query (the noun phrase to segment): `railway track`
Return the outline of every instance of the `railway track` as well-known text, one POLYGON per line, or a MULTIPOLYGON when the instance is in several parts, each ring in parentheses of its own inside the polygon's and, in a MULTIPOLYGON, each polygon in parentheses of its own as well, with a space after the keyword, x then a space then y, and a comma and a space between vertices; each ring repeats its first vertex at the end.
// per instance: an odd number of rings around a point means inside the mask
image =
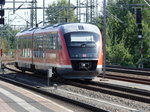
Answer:
MULTIPOLYGON (((72 105, 76 105, 82 108, 84 108, 91 111, 96 111, 105 112, 109 112, 108 110, 102 109, 98 107, 91 105, 87 103, 81 102, 77 100, 71 99, 67 97, 62 96, 58 94, 55 94, 55 91, 54 93, 49 91, 50 90, 44 87, 46 86, 39 87, 41 86, 35 86, 28 84, 23 83, 25 82, 19 82, 21 81, 13 80, 16 78, 13 79, 5 76, 5 73, 4 75, 0 75, 0 80, 2 80, 13 84, 24 88, 38 93, 39 94, 41 94, 48 97, 52 97, 59 100, 69 103, 74 104, 72 105)), ((14 72, 21 73, 23 72, 4 66, 6 67, 4 68, 14 72)), ((32 75, 29 73, 24 73, 24 74, 28 75, 32 75)), ((34 76, 37 77, 37 75, 34 76)))
POLYGON ((100 73, 99 77, 105 77, 106 78, 118 80, 131 82, 143 84, 150 85, 150 69, 144 69, 130 68, 126 67, 128 68, 123 67, 109 66, 107 67, 106 68, 106 75, 104 76, 101 74, 100 73))
POLYGON ((70 80, 72 81, 67 81, 63 82, 63 83, 79 87, 90 90, 102 93, 116 96, 124 98, 131 99, 137 101, 143 102, 146 103, 150 103, 150 91, 142 90, 143 89, 132 88, 124 86, 122 86, 111 84, 91 81, 86 82, 84 81, 78 80, 74 81, 70 80))
MULTIPOLYGON (((145 69, 131 68, 125 67, 113 66, 110 66, 106 67, 106 73, 105 78, 113 79, 118 80, 131 82, 143 84, 150 85, 150 69, 145 69), (122 74, 117 74, 120 73, 122 74)), ((101 75, 100 73, 99 77, 103 77, 102 73, 101 75)), ((13 71, 14 70, 7 67, 7 69, 9 69, 13 71)), ((11 64, 13 63, 9 63, 7 64, 11 64)), ((18 72, 22 73, 21 71, 18 72)))
MULTIPOLYGON (((131 82, 143 84, 150 85, 150 79, 141 78, 129 76, 124 76, 118 75, 115 73, 113 74, 106 74, 105 77, 106 78, 118 80, 131 82)), ((102 73, 101 75, 98 76, 103 77, 102 73)))
POLYGON ((113 66, 107 66, 106 69, 106 71, 115 72, 126 73, 135 75, 139 75, 150 76, 150 69, 148 68, 142 68, 144 69, 140 68, 131 68, 127 67, 113 66))
MULTIPOLYGON (((145 103, 150 104, 150 91, 142 90, 143 89, 132 88, 124 86, 117 86, 119 85, 110 84, 102 82, 87 81, 77 80, 66 80, 68 81, 64 80, 65 81, 59 80, 53 80, 56 82, 65 84, 81 88, 93 91, 102 93, 110 95, 119 97, 132 100, 135 101, 137 101, 145 103)), ((15 71, 15 70, 8 68, 7 69, 15 71)))

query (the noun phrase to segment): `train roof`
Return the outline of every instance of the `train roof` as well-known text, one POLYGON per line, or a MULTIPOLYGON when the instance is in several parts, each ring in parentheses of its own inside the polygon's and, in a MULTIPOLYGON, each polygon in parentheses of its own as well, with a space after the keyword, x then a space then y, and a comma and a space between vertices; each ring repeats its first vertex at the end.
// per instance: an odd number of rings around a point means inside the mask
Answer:
POLYGON ((34 33, 32 32, 39 33, 49 31, 58 31, 58 29, 61 29, 65 35, 65 33, 75 32, 79 31, 77 32, 94 32, 99 34, 100 32, 99 28, 96 26, 91 24, 85 23, 63 23, 61 24, 49 25, 37 28, 37 27, 24 30, 16 34, 18 35, 15 36, 25 35, 29 35, 34 33))
POLYGON ((16 34, 16 36, 26 35, 30 35, 34 33, 33 32, 39 28, 35 27, 34 28, 26 29, 21 31, 16 34))
POLYGON ((100 33, 100 31, 98 27, 94 25, 86 23, 72 23, 70 24, 65 24, 61 26, 63 30, 64 33, 74 32, 78 32, 76 31, 81 32, 91 32, 100 33))
POLYGON ((60 24, 56 24, 52 26, 47 26, 43 28, 40 29, 51 30, 62 29, 63 31, 63 33, 75 32, 79 31, 77 32, 83 32, 83 31, 87 32, 91 32, 100 33, 100 31, 98 27, 94 25, 86 23, 64 23, 60 24))

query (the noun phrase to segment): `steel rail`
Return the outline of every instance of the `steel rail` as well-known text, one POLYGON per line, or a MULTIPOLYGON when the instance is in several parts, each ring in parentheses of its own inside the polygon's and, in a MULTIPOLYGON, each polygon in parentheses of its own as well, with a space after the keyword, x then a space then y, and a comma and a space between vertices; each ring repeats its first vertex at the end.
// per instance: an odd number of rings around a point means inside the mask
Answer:
MULTIPOLYGON (((74 86, 82 88, 87 89, 94 91, 100 92, 106 94, 108 94, 124 98, 131 99, 137 101, 143 102, 146 103, 150 103, 150 91, 134 88, 123 86, 122 86, 111 84, 101 82, 87 81, 88 82, 84 81, 80 80, 81 81, 77 80, 69 80, 65 81, 67 80, 64 81, 60 80, 62 81, 57 81, 59 82, 74 86)), ((9 68, 9 70, 12 70, 17 72, 19 71, 14 70, 9 68)), ((8 67, 7 68, 8 70, 8 67)))
POLYGON ((106 94, 112 95, 120 97, 129 99, 142 102, 146 103, 150 103, 150 91, 142 90, 143 89, 131 88, 129 87, 116 85, 107 83, 90 81, 87 82, 83 81, 79 80, 81 81, 74 81, 70 80, 72 81, 68 81, 62 82, 69 85, 75 86, 86 89, 94 91, 99 92, 106 94))
POLYGON ((150 68, 141 68, 129 67, 124 66, 112 65, 108 65, 105 67, 112 68, 119 68, 123 69, 136 70, 145 71, 149 71, 150 73, 150 68))
POLYGON ((2 80, 8 82, 17 86, 22 87, 31 91, 33 91, 49 97, 52 97, 57 99, 60 100, 71 103, 72 104, 77 105, 81 107, 89 110, 97 112, 95 111, 99 112, 97 111, 102 112, 109 112, 109 111, 96 107, 93 106, 85 103, 80 102, 80 101, 69 99, 70 98, 59 96, 61 95, 54 94, 42 89, 34 87, 35 86, 32 86, 22 83, 15 81, 11 79, 9 79, 5 77, 0 76, 0 80, 2 80))
MULTIPOLYGON (((106 78, 118 80, 124 81, 137 83, 142 84, 150 85, 150 79, 138 78, 137 76, 136 78, 134 77, 123 76, 119 75, 121 76, 118 75, 106 74, 105 77, 106 78)), ((104 76, 100 74, 99 77, 103 77, 104 76)))
POLYGON ((127 67, 113 66, 107 66, 106 69, 106 71, 116 72, 127 73, 139 75, 150 76, 150 69, 146 68, 143 69, 139 68, 131 68, 127 67))

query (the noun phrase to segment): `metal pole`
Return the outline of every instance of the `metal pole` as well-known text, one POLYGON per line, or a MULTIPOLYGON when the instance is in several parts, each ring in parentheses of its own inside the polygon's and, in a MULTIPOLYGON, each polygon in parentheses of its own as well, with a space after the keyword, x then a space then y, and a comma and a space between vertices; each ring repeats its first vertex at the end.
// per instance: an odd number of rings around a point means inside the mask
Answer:
POLYGON ((37 0, 35 0, 35 26, 38 27, 37 20, 37 0))
POLYGON ((103 3, 103 11, 104 21, 103 34, 103 78, 105 78, 106 72, 106 0, 104 0, 103 3))
POLYGON ((0 36, 0 72, 2 72, 2 38, 0 36))
POLYGON ((79 0, 77 0, 76 4, 77 8, 76 12, 77 18, 77 22, 79 19, 79 14, 78 16, 79 8, 79 0))
POLYGON ((15 13, 15 0, 13 0, 13 13, 15 13))
MULTIPOLYGON (((2 37, 0 35, 0 73, 2 69, 2 37)), ((2 11, 2 5, 0 5, 1 9, 2 11)))
MULTIPOLYGON (((1 57, 2 51, 2 37, 0 35, 0 70, 1 72, 2 64, 2 55, 1 57)), ((1 11, 2 9, 2 5, 0 3, 1 11)))
POLYGON ((140 68, 141 68, 145 67, 143 65, 143 39, 141 37, 141 59, 140 66, 141 64, 140 68))
POLYGON ((49 76, 49 72, 47 75, 47 86, 49 86, 49 81, 50 83, 49 76))
POLYGON ((81 7, 81 1, 79 0, 79 22, 81 22, 81 10, 80 5, 81 7))
POLYGON ((70 14, 71 10, 70 9, 70 0, 67 2, 69 2, 68 6, 69 4, 68 11, 68 16, 67 14, 68 18, 67 16, 67 22, 70 22, 70 17, 71 19, 70 14))
POLYGON ((38 26, 37 21, 37 0, 32 0, 32 4, 31 13, 31 27, 37 26, 36 27, 38 26))
POLYGON ((88 7, 89 3, 88 5, 89 1, 87 0, 86 1, 86 23, 88 23, 88 15, 89 17, 88 11, 88 7))
POLYGON ((43 0, 43 27, 45 24, 45 0, 43 0))
POLYGON ((9 10, 8 12, 8 26, 9 24, 10 19, 9 14, 9 10))
POLYGON ((98 16, 98 0, 96 0, 96 4, 95 15, 96 19, 98 16))
POLYGON ((93 16, 92 17, 93 13, 93 0, 90 0, 90 18, 89 22, 92 22, 93 16))
POLYGON ((2 70, 2 37, 0 37, 0 73, 2 70))
POLYGON ((33 4, 34 0, 32 0, 31 9, 30 19, 31 27, 33 27, 33 6, 34 8, 33 4))

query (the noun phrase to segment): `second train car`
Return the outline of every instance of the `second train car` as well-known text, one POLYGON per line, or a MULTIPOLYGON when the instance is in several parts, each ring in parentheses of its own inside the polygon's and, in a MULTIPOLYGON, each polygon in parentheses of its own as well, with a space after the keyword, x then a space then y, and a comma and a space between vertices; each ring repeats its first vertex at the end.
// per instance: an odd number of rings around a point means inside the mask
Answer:
POLYGON ((16 67, 23 71, 47 71, 50 69, 52 69, 53 74, 57 75, 64 78, 71 79, 85 79, 90 80, 92 79, 102 72, 103 53, 102 50, 102 38, 101 33, 97 26, 91 24, 83 23, 67 23, 65 24, 59 24, 50 26, 46 26, 39 28, 34 28, 26 30, 19 32, 16 36, 17 43, 16 58, 16 64, 15 62, 16 67))

